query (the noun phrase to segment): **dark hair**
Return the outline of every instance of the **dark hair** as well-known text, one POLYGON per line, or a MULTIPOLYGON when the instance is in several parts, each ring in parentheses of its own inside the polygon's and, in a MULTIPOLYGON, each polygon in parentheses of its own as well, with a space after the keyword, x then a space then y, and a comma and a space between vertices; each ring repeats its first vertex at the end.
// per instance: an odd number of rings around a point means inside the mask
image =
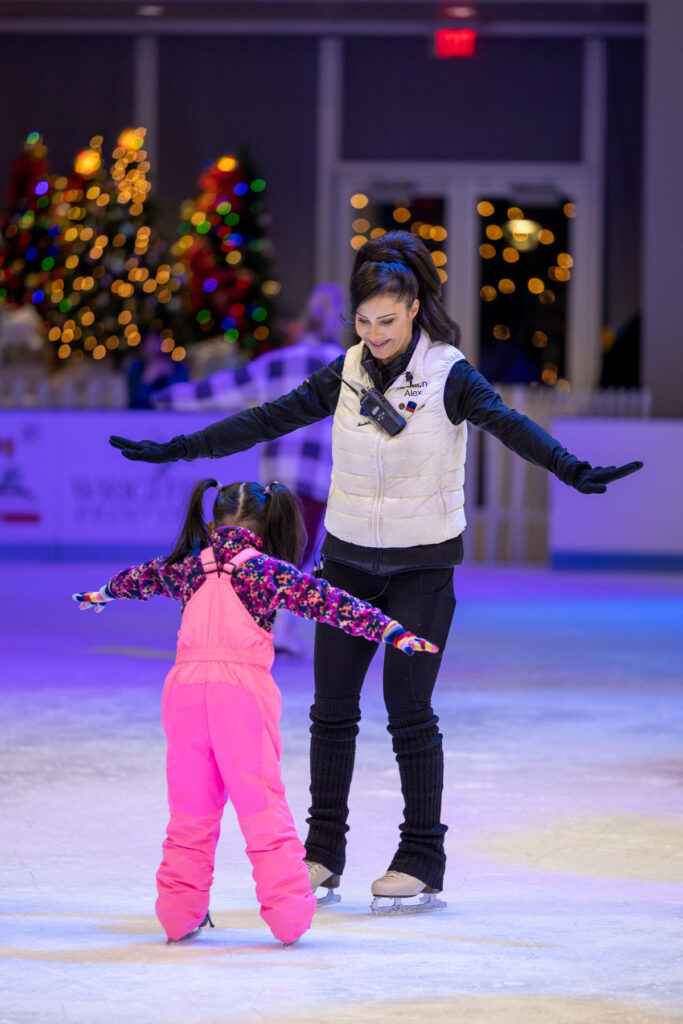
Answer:
POLYGON ((410 307, 415 299, 419 299, 420 305, 415 321, 433 340, 457 345, 460 340, 460 329, 447 313, 442 300, 442 283, 430 252, 418 236, 405 231, 391 231, 366 242, 356 253, 350 283, 351 316, 355 317, 357 309, 365 301, 376 294, 389 293, 404 301, 410 307))
POLYGON ((203 517, 203 498, 209 488, 216 487, 218 491, 212 513, 216 526, 220 526, 228 518, 235 518, 235 524, 250 529, 262 538, 265 553, 294 564, 298 563, 306 542, 306 535, 300 501, 287 487, 275 481, 266 488, 255 482, 240 482, 222 486, 214 479, 205 479, 196 484, 191 493, 186 518, 173 550, 165 560, 170 565, 182 560, 189 554, 210 546, 209 526, 203 517))

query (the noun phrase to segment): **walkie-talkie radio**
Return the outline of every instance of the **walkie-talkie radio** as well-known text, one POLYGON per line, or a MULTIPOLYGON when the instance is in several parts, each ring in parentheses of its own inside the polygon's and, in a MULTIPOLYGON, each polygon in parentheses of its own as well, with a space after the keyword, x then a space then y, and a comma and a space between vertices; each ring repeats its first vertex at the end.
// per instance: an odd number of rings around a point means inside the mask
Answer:
POLYGON ((360 414, 366 416, 374 421, 391 436, 398 434, 406 425, 406 421, 396 410, 382 393, 375 386, 359 390, 347 381, 336 370, 321 361, 322 365, 324 365, 360 398, 360 414))

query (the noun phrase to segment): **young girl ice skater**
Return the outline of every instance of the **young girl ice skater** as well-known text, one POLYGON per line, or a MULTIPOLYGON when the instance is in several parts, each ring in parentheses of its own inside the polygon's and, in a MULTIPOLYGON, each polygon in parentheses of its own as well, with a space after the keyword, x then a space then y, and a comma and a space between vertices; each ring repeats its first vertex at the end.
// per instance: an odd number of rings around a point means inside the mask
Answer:
POLYGON ((278 608, 340 628, 353 636, 392 645, 407 654, 437 653, 437 647, 405 630, 373 606, 294 567, 306 538, 297 498, 282 484, 234 483, 223 487, 210 478, 194 486, 184 526, 171 554, 117 573, 102 590, 73 594, 83 610, 93 607, 98 611, 115 598, 144 600, 157 594, 179 599, 183 610, 175 663, 165 681, 162 700, 162 720, 168 743, 167 772, 170 818, 157 877, 157 915, 171 943, 192 937, 211 920, 207 909, 223 806, 229 798, 234 805, 252 866, 261 914, 276 938, 288 946, 309 928, 316 905, 300 841, 287 803, 280 771, 280 693, 269 673, 274 659, 271 626, 278 608), (202 503, 206 490, 218 488, 213 508, 214 527, 203 520, 202 503))

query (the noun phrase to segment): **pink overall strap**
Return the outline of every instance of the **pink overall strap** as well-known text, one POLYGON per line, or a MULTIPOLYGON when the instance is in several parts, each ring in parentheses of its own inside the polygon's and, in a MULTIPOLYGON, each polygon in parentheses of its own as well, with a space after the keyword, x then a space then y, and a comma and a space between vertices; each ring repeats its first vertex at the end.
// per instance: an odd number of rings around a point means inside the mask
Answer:
POLYGON ((248 547, 241 551, 226 563, 226 565, 233 565, 233 570, 238 567, 250 558, 263 553, 254 547, 248 547))
MULTIPOLYGON (((257 555, 262 554, 259 550, 253 547, 248 547, 239 552, 231 559, 225 563, 224 570, 229 577, 233 571, 247 560, 257 555), (228 566, 233 566, 229 570, 228 566)), ((201 551, 200 556, 205 575, 216 573, 220 577, 221 571, 216 561, 215 552, 211 546, 201 551)))
POLYGON ((214 573, 220 576, 220 570, 216 561, 215 552, 211 546, 200 552, 200 558, 205 574, 214 573))

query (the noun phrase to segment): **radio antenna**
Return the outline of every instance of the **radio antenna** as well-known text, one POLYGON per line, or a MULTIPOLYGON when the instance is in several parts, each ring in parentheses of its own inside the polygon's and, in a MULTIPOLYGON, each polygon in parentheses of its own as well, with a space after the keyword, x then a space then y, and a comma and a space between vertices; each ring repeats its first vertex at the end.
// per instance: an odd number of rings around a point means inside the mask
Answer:
POLYGON ((329 370, 343 383, 351 389, 356 394, 362 397, 362 392, 358 391, 355 387, 342 377, 339 373, 326 363, 322 360, 318 360, 321 364, 321 365, 329 370))

